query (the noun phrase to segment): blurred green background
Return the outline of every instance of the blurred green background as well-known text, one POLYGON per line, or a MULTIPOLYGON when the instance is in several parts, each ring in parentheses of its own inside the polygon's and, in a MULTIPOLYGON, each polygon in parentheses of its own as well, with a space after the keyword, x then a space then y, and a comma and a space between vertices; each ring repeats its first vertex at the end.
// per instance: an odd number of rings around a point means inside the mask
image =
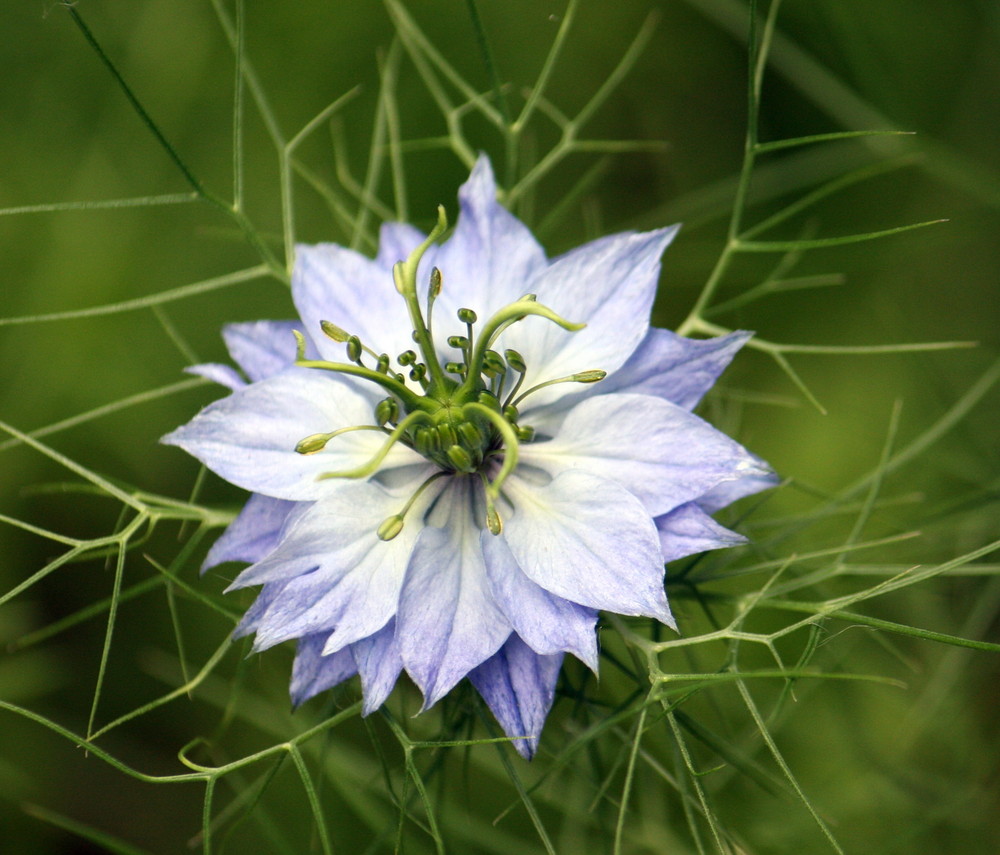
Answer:
MULTIPOLYGON (((747 351, 724 378, 722 397, 704 411, 800 486, 784 489, 764 510, 769 519, 791 514, 852 482, 878 464, 896 401, 902 402, 897 446, 922 433, 964 396, 1000 355, 1000 108, 1000 6, 984 0, 786 0, 763 88, 762 140, 841 130, 901 129, 916 136, 811 147, 769 157, 758 174, 751 221, 849 169, 901 157, 907 164, 833 196, 771 237, 834 236, 941 218, 947 223, 873 242, 807 254, 794 275, 842 273, 840 285, 775 295, 712 319, 781 342, 841 345, 957 340, 978 342, 976 349, 880 356, 795 356, 794 365, 829 412, 816 412, 768 357, 747 351)), ((120 303, 259 264, 228 218, 202 202, 95 210, 17 212, 21 207, 186 193, 187 185, 59 2, 18 0, 0 8, 0 318, 18 318, 120 303)), ((746 5, 725 0, 584 0, 547 94, 560 111, 573 116, 605 81, 651 13, 657 24, 635 67, 582 131, 587 138, 656 141, 664 146, 614 156, 574 153, 551 172, 519 210, 553 255, 599 233, 686 222, 667 255, 655 322, 670 327, 686 317, 723 244, 746 124, 746 5), (545 215, 594 168, 593 178, 555 223, 545 215)), ((809 692, 777 733, 790 764, 848 852, 994 853, 1000 844, 996 657, 989 654, 872 637, 855 628, 843 655, 909 683, 906 691, 828 685, 809 692)), ((150 309, 0 326, 0 419, 26 432, 182 379, 185 364, 226 359, 218 332, 223 322, 292 316, 286 287, 264 278, 150 309)), ((332 135, 326 125, 308 139, 299 156, 322 179, 337 183, 332 139, 341 139, 355 178, 363 179, 378 95, 379 68, 395 32, 385 6, 373 0, 262 2, 247 3, 246 50, 286 139, 349 88, 361 86, 332 135)), ((233 54, 209 0, 81 0, 75 5, 166 137, 205 186, 225 198, 231 195, 233 54)), ((200 829, 199 789, 136 784, 35 723, 0 711, 0 850, 21 853, 103 852, 37 817, 34 804, 128 840, 145 852, 177 852, 200 829)), ((887 492, 904 500, 877 512, 869 537, 919 530, 923 536, 864 556, 899 565, 945 561, 997 538, 999 458, 995 389, 918 461, 893 475, 887 492)), ((190 496, 197 464, 156 440, 219 394, 207 385, 117 412, 50 436, 52 447, 117 482, 179 499, 190 496)), ((100 617, 25 649, 0 653, 0 699, 28 707, 79 733, 85 731, 106 626, 100 617)), ((41 453, 0 438, 0 512, 75 538, 111 532, 120 508, 108 500, 35 487, 74 480, 41 453)), ((98 718, 102 723, 162 693, 176 676, 170 615, 162 592, 122 607, 98 718)), ((564 10, 563 2, 481 0, 479 5, 499 74, 515 107, 537 77, 564 10)), ((996 639, 1000 586, 987 574, 940 579, 873 607, 884 617, 954 634, 996 639)), ((0 608, 0 646, 110 595, 113 569, 95 561, 64 567, 0 608)), ((215 707, 181 702, 110 734, 103 746, 134 766, 161 774, 176 772, 178 747, 217 724, 215 707)), ((830 851, 804 811, 754 788, 720 805, 754 853, 830 851)), ((440 52, 481 91, 491 89, 465 0, 423 0, 405 4, 440 52)), ((280 255, 281 217, 274 146, 249 102, 245 127, 247 211, 280 255)), ((433 149, 406 155, 410 215, 425 226, 439 201, 450 207, 467 170, 452 154, 433 149)), ((60 552, 51 542, 6 524, 0 528, 0 590, 12 589, 60 552)), ((402 59, 397 94, 402 132, 406 139, 444 136, 446 127, 409 59, 402 59)), ((321 197, 296 180, 296 224, 303 241, 351 239, 321 197)), ((188 659, 201 663, 230 630, 226 621, 181 602, 188 659)), ((289 652, 272 651, 249 669, 283 717, 289 652)), ((128 583, 156 575, 147 559, 169 564, 178 549, 176 528, 129 555, 128 583)), ((720 295, 724 300, 756 284, 776 260, 740 260, 720 295)), ((850 519, 788 541, 784 555, 837 545, 850 519)), ((199 500, 235 509, 240 493, 209 476, 199 500)), ((365 834, 331 816, 345 852, 362 851, 365 834)), ((472 121, 469 139, 500 160, 499 137, 472 121)), ((517 814, 500 826, 534 852, 529 823, 517 814)), ((542 120, 527 141, 541 153, 557 139, 555 128, 542 120)), ((221 576, 198 582, 194 563, 183 570, 190 583, 222 590, 221 576)), ((662 807, 681 835, 670 852, 685 852, 679 809, 662 807)), ((627 852, 669 851, 655 836, 627 852)), ((370 749, 359 725, 359 759, 370 749)), ((469 840, 451 851, 481 851, 469 840)))

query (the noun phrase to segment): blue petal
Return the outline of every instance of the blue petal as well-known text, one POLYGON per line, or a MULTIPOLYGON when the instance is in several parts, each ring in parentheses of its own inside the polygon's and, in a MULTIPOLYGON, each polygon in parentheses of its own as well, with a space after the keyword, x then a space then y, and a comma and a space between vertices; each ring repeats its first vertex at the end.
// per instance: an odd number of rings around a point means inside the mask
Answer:
POLYGON ((722 526, 701 509, 697 503, 692 502, 681 506, 656 520, 664 561, 669 562, 689 555, 714 549, 732 547, 748 542, 745 537, 722 526))
POLYGON ((293 704, 297 706, 319 693, 335 686, 357 673, 357 669, 354 658, 348 649, 332 655, 324 655, 322 651, 325 641, 324 633, 300 638, 293 667, 290 691, 293 704))
POLYGON ((246 381, 232 366, 216 363, 205 363, 184 368, 185 373, 200 376, 234 391, 247 385, 246 381))
POLYGON ((390 271, 397 262, 406 260, 409 255, 427 236, 411 225, 400 223, 383 223, 380 230, 378 253, 374 263, 384 270, 390 271))
MULTIPOLYGON (((555 260, 531 285, 539 301, 570 321, 587 324, 585 329, 571 333, 542 318, 530 317, 508 329, 500 338, 503 347, 513 347, 524 356, 528 371, 524 384, 526 389, 539 382, 571 375, 580 371, 598 369, 611 373, 623 365, 643 340, 649 327, 648 320, 660 273, 660 257, 677 232, 677 226, 646 233, 626 233, 610 236, 584 245, 555 260)), ((573 384, 558 384, 533 393, 525 400, 524 413, 579 390, 573 384)))
POLYGON ((474 308, 482 321, 534 288, 530 283, 547 265, 545 254, 529 229, 496 201, 497 188, 489 161, 485 156, 480 156, 467 182, 459 190, 460 214, 453 235, 437 249, 432 261, 442 272, 443 288, 434 312, 442 317, 440 328, 447 333, 445 323, 457 325, 454 312, 463 307, 474 308))
POLYGON ((659 516, 686 502, 697 499, 721 483, 764 472, 760 461, 741 446, 693 414, 663 399, 648 395, 613 394, 596 396, 583 400, 567 414, 556 436, 551 440, 523 446, 520 453, 523 462, 543 469, 553 475, 572 469, 581 469, 617 482, 642 501, 652 516, 659 516))
MULTIPOLYGON (((293 330, 303 332, 302 323, 290 321, 260 321, 249 323, 229 324, 223 328, 223 338, 231 356, 251 381, 259 381, 280 372, 295 362, 297 345, 293 330)), ((316 354, 306 352, 312 359, 316 354)))
POLYGON ((254 494, 248 500, 241 512, 212 546, 201 568, 203 573, 210 568, 227 561, 253 562, 260 561, 277 546, 280 534, 289 514, 299 503, 282 500, 254 494))
POLYGON ((481 541, 491 593, 519 636, 538 654, 572 653, 596 673, 598 666, 598 653, 595 627, 598 612, 552 594, 528 578, 517 564, 503 536, 497 537, 484 530, 481 534, 481 541))
POLYGON ((255 632, 261 620, 267 611, 277 599, 286 585, 286 582, 274 582, 263 586, 257 597, 248 609, 233 632, 233 639, 242 638, 255 632))
POLYGON ((422 530, 415 546, 401 594, 396 633, 406 670, 424 693, 425 708, 432 706, 472 669, 496 652, 510 634, 511 626, 493 598, 487 581, 477 522, 473 517, 472 489, 481 489, 476 479, 456 477, 439 501, 436 511, 446 517, 445 528, 429 526, 422 530))
POLYGON ((398 643, 395 637, 395 621, 391 620, 383 629, 371 636, 354 643, 351 648, 361 679, 364 699, 363 715, 367 715, 379 708, 385 701, 396 683, 403 666, 398 643))
POLYGON ((470 680, 486 702, 507 735, 513 738, 513 745, 524 758, 530 760, 536 751, 544 723, 553 703, 555 687, 562 660, 562 654, 544 656, 537 654, 515 634, 510 637, 501 650, 470 673, 470 680))
POLYGON ((505 490, 514 506, 513 515, 505 523, 505 537, 513 555, 525 574, 540 586, 565 599, 593 608, 625 614, 650 616, 674 627, 663 586, 664 571, 658 535, 651 517, 639 500, 617 483, 586 472, 568 469, 544 486, 526 483, 515 475, 506 481, 505 490))
POLYGON ((739 331, 720 337, 704 340, 684 338, 668 330, 651 328, 635 352, 621 368, 594 388, 597 394, 620 392, 637 393, 661 397, 687 410, 692 410, 716 381, 742 346, 752 337, 752 333, 739 331))

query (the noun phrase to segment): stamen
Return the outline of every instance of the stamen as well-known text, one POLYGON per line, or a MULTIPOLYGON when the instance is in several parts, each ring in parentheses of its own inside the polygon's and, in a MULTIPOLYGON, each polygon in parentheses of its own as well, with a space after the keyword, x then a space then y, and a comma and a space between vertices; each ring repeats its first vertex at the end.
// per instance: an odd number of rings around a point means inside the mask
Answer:
POLYGON ((518 377, 505 402, 505 407, 510 404, 522 385, 526 374, 526 366, 522 356, 516 351, 512 349, 506 349, 505 354, 507 364, 512 369, 518 373, 518 377))
POLYGON ((380 540, 387 541, 391 540, 401 532, 404 524, 404 518, 417 500, 430 484, 449 473, 441 471, 430 476, 421 484, 399 512, 385 519, 378 527, 377 534, 380 540))
POLYGON ((377 425, 362 425, 342 428, 328 433, 320 433, 311 435, 304 438, 297 443, 295 447, 295 451, 300 454, 307 455, 316 453, 324 449, 327 443, 335 437, 345 433, 362 430, 371 430, 382 431, 381 427, 377 425))
POLYGON ((474 310, 467 308, 460 308, 457 312, 458 319, 462 322, 466 324, 467 332, 465 348, 462 350, 467 361, 471 356, 471 350, 474 337, 473 330, 473 326, 477 321, 477 315, 474 310))
POLYGON ((527 396, 545 387, 564 382, 593 383, 601 381, 607 376, 607 372, 602 370, 597 369, 577 373, 572 375, 543 382, 531 387, 516 398, 512 402, 515 406, 527 396))
MULTIPOLYGON (((352 335, 342 328, 327 320, 320 320, 321 331, 329 338, 339 343, 347 343, 349 348, 349 355, 351 347, 360 347, 361 350, 367 353, 377 360, 380 358, 378 354, 370 348, 364 345, 356 335, 352 335), (350 343, 353 339, 357 344, 352 346, 350 343)), ((361 363, 354 357, 350 357, 351 361, 361 363)))

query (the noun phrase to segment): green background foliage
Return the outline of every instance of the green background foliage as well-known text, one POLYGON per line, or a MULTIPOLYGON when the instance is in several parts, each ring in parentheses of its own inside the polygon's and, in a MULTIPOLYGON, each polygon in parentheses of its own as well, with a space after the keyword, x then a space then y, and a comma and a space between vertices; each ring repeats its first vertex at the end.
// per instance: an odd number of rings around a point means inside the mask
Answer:
MULTIPOLYGON (((239 145, 234 145, 235 54, 220 19, 235 20, 235 6, 206 0, 83 0, 74 7, 189 173, 217 200, 240 198, 248 227, 193 190, 61 3, 20 1, 0 9, 0 366, 0 419, 110 482, 85 493, 85 477, 13 434, 0 435, 0 702, 32 713, 0 710, 0 825, 5 852, 176 852, 201 843, 205 779, 155 786, 132 778, 101 755, 151 776, 198 775, 176 758, 226 770, 209 805, 214 851, 459 852, 755 852, 993 853, 999 843, 996 650, 1000 581, 989 545, 998 538, 998 361, 1000 14, 989 1, 785 0, 774 34, 758 117, 761 142, 856 130, 914 132, 825 142, 760 153, 750 185, 739 184, 747 123, 747 6, 737 0, 581 0, 532 122, 516 138, 489 121, 489 110, 515 118, 538 81, 567 11, 564 1, 479 0, 499 98, 465 0, 246 3, 239 145), (235 567, 196 576, 205 547, 243 497, 158 439, 220 393, 181 373, 190 363, 225 360, 221 323, 293 315, 281 276, 248 276, 223 287, 217 278, 286 259, 277 127, 285 143, 345 93, 352 94, 302 140, 288 162, 297 239, 338 241, 367 251, 380 218, 402 217, 429 228, 438 202, 450 208, 474 152, 488 150, 514 207, 553 255, 608 231, 686 223, 666 259, 654 322, 694 333, 709 323, 757 331, 764 344, 742 353, 701 412, 771 463, 789 483, 763 500, 748 500, 724 518, 753 537, 754 546, 671 567, 671 592, 688 644, 639 622, 606 622, 600 684, 570 665, 538 759, 527 767, 504 745, 430 749, 422 741, 484 739, 494 735, 468 690, 421 718, 415 689, 401 685, 383 717, 357 718, 355 686, 288 711, 289 649, 247 659, 226 638, 246 598, 220 595, 235 567), (787 242, 869 233, 944 218, 947 222, 874 240, 805 250, 735 253, 704 313, 691 314, 725 246, 736 192, 747 186, 746 227, 847 176, 841 187, 753 240, 787 242), (421 69, 437 51, 489 109, 458 109, 463 137, 449 127, 421 69), (67 548, 25 525, 81 541, 110 541, 24 585, 67 548), (825 347, 976 341, 978 346, 862 354, 823 352, 825 347), (371 141, 375 127, 398 143, 406 194, 371 141), (119 552, 117 532, 136 520, 112 486, 143 506, 130 550, 119 552), (606 99, 588 109, 639 36, 641 50, 606 99), (50 724, 88 735, 125 716, 86 752, 50 724), (192 690, 132 718, 132 713, 190 681, 192 690), (272 113, 262 118, 252 95, 258 82, 272 113), (784 360, 817 402, 813 403, 778 362, 784 360), (972 648, 927 632, 982 641, 972 648)), ((466 98, 435 70, 456 107, 466 98)))

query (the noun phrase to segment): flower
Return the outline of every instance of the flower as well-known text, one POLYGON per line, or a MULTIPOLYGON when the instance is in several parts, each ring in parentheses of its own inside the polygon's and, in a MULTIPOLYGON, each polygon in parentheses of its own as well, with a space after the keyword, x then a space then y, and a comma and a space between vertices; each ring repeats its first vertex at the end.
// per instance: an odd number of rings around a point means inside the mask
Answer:
POLYGON ((523 757, 532 757, 551 704, 563 655, 569 652, 597 672, 597 610, 651 617, 675 628, 663 585, 665 561, 745 540, 712 520, 708 513, 774 482, 765 463, 690 412, 750 335, 740 332, 710 340, 690 340, 648 325, 662 255, 678 228, 611 235, 549 261, 527 227, 498 203, 492 169, 484 155, 459 193, 460 213, 453 235, 438 245, 445 219, 427 236, 405 224, 384 224, 375 260, 333 244, 297 247, 291 293, 302 321, 231 324, 223 332, 229 352, 248 380, 226 365, 203 365, 191 369, 233 390, 162 441, 182 447, 222 477, 254 494, 207 556, 206 568, 227 561, 251 562, 230 587, 263 586, 235 633, 255 635, 255 651, 297 638, 290 695, 297 704, 359 673, 366 715, 381 706, 404 669, 422 691, 427 709, 467 675, 523 757))

